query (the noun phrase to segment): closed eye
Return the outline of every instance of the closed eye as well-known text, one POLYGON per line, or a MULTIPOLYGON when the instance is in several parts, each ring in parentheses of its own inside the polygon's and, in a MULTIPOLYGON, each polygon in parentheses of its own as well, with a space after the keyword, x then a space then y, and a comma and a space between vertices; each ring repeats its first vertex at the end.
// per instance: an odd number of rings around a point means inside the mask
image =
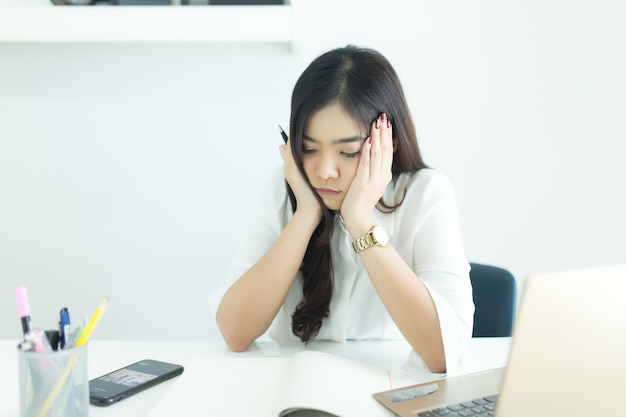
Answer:
POLYGON ((341 155, 348 158, 354 158, 360 155, 361 153, 361 151, 359 151, 351 153, 347 152, 341 152, 341 155))

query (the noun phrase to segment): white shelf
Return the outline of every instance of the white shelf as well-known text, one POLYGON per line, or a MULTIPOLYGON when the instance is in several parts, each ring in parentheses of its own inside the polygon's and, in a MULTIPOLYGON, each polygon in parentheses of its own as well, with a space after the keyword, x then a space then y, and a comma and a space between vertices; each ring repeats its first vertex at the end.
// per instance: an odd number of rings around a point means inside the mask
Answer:
POLYGON ((263 42, 292 43, 292 17, 291 6, 103 6, 53 6, 49 2, 45 5, 17 6, 7 6, 0 1, 0 42, 263 42))

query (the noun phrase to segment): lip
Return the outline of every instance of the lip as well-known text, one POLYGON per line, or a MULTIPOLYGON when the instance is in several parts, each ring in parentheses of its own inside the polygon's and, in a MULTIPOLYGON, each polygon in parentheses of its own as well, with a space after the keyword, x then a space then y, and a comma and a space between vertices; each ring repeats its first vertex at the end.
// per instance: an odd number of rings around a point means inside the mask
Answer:
POLYGON ((340 193, 341 192, 330 188, 320 187, 321 188, 316 188, 316 190, 318 193, 318 194, 326 196, 332 196, 336 195, 340 193))

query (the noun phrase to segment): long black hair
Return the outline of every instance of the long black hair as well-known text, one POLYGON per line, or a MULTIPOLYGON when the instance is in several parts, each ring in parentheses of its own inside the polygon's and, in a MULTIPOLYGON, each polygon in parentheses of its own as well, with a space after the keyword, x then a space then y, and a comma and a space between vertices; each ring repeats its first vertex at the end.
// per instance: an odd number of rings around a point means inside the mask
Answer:
MULTIPOLYGON (((427 167, 422 159, 412 118, 397 74, 387 59, 377 51, 350 45, 324 53, 313 61, 301 75, 296 83, 292 94, 290 132, 292 154, 303 177, 307 178, 302 164, 304 127, 311 116, 332 102, 338 102, 343 108, 361 127, 364 137, 369 135, 372 121, 384 112, 393 125, 394 150, 391 175, 394 179, 403 172, 414 172, 427 167)), ((332 296, 334 281, 330 246, 335 212, 326 208, 320 197, 315 193, 323 209, 323 216, 311 238, 301 266, 303 281, 303 297, 292 316, 292 332, 306 343, 311 342, 319 332, 323 321, 329 314, 329 307, 332 296)), ((380 211, 393 211, 401 202, 386 203, 381 200, 377 206, 380 211)), ((293 192, 287 183, 288 194, 294 211, 298 205, 293 192)))

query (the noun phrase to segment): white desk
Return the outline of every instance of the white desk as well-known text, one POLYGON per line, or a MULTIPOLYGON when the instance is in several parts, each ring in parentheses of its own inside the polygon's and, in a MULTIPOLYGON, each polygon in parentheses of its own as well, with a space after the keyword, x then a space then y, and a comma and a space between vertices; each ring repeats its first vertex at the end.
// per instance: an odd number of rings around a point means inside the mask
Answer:
MULTIPOLYGON (((254 343, 245 353, 233 353, 222 342, 180 341, 171 342, 162 341, 92 341, 89 346, 88 360, 89 378, 94 378, 142 359, 154 359, 176 363, 186 366, 196 357, 207 356, 290 357, 296 352, 306 349, 300 344, 283 344, 267 341, 254 343)), ((314 342, 309 349, 327 352, 391 370, 400 370, 406 361, 410 350, 407 343, 403 341, 359 341, 342 343, 324 342, 314 342)), ((0 340, 0 390, 2 394, 0 404, 0 417, 17 417, 19 413, 17 374, 17 340, 0 340)), ((458 374, 464 374, 504 366, 507 362, 510 343, 510 338, 474 338, 466 359, 458 374)), ((125 417, 145 417, 176 380, 166 382, 109 407, 101 407, 91 406, 90 416, 125 417)))

